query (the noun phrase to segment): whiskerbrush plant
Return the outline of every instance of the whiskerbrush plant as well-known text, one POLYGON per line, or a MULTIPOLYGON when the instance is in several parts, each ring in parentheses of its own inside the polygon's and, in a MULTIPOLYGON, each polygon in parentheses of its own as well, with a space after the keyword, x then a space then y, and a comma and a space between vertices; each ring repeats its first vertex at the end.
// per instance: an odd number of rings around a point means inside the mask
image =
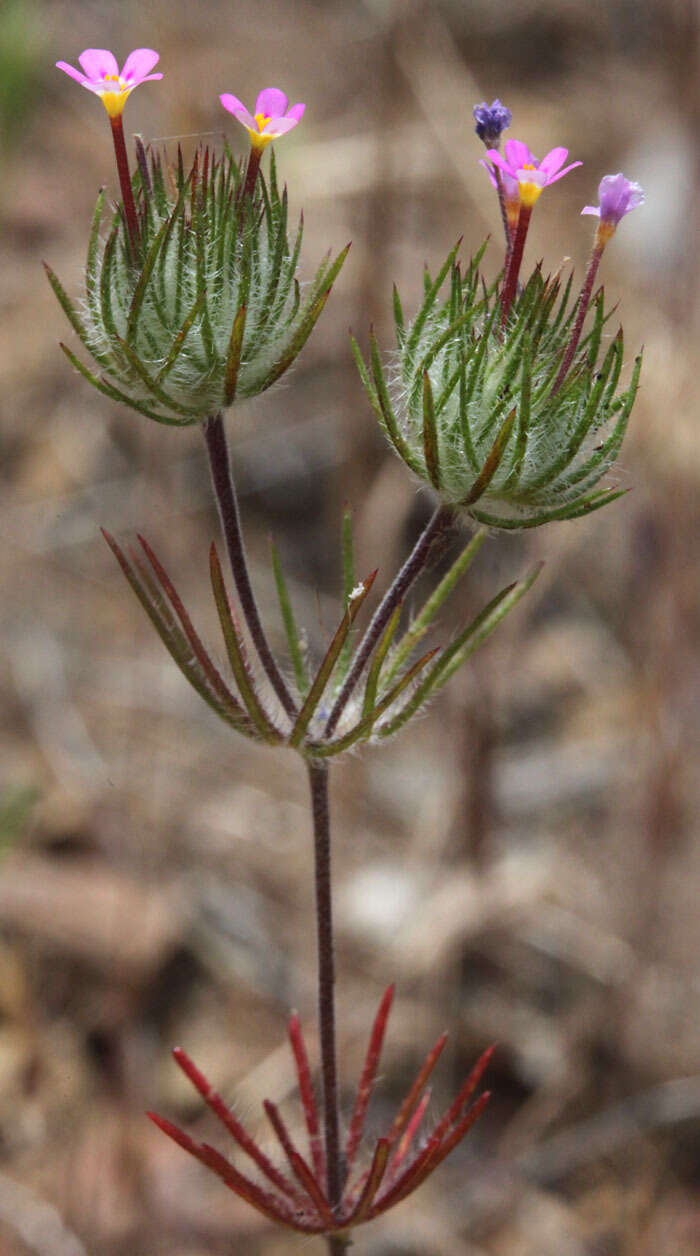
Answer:
POLYGON ((572 279, 545 278, 539 265, 523 284, 520 271, 530 214, 541 190, 581 163, 562 168, 567 150, 555 149, 540 162, 518 141, 499 144, 512 115, 499 101, 475 107, 476 131, 488 148, 486 169, 500 200, 506 244, 505 267, 493 281, 479 273, 484 249, 463 271, 454 248, 435 280, 426 274, 424 304, 409 322, 395 293, 397 351, 386 366, 372 333, 368 366, 352 341, 359 369, 377 415, 398 454, 439 499, 428 524, 358 637, 359 620, 377 573, 356 579, 349 511, 343 518, 341 577, 344 608, 324 656, 312 661, 299 634, 277 551, 270 554, 289 654, 281 663, 270 647, 250 579, 224 421, 224 409, 271 387, 296 359, 320 314, 348 250, 323 261, 302 299, 297 275, 303 230, 288 238, 287 190, 280 191, 273 161, 266 180, 260 168, 265 147, 297 125, 305 110, 274 87, 260 92, 253 114, 230 93, 220 103, 249 131, 248 162, 200 149, 189 171, 136 142, 137 169, 131 176, 122 123, 123 106, 136 85, 155 78, 156 52, 137 49, 120 69, 111 52, 89 49, 80 56, 81 71, 59 61, 60 68, 102 99, 110 121, 122 195, 103 238, 104 196, 101 192, 88 240, 85 298, 74 303, 48 267, 49 281, 95 369, 61 346, 79 373, 105 395, 161 423, 202 427, 235 596, 231 592, 215 544, 209 550, 209 572, 227 663, 218 666, 161 561, 143 537, 133 549, 104 534, 128 581, 180 670, 206 703, 237 733, 260 743, 297 751, 309 775, 313 835, 322 1103, 317 1101, 299 1018, 292 1017, 289 1029, 309 1150, 300 1150, 275 1104, 263 1105, 282 1156, 281 1166, 258 1145, 181 1047, 174 1057, 248 1162, 244 1168, 152 1112, 154 1123, 268 1219, 302 1234, 324 1236, 330 1256, 342 1254, 356 1229, 408 1197, 463 1139, 489 1099, 475 1094, 492 1052, 486 1050, 437 1126, 425 1128, 430 1079, 446 1041, 444 1034, 428 1054, 388 1130, 372 1146, 363 1146, 366 1118, 394 991, 387 989, 376 1015, 345 1140, 341 1138, 335 1020, 329 762, 352 748, 380 742, 402 730, 482 643, 531 586, 539 568, 499 592, 443 649, 423 647, 439 612, 480 551, 489 528, 527 527, 582 515, 619 496, 619 489, 595 489, 617 455, 637 389, 639 360, 624 387, 622 332, 602 351, 608 323, 602 292, 591 297, 600 257, 621 218, 642 201, 642 190, 619 174, 602 179, 599 206, 583 210, 600 218, 584 286, 572 301, 572 279), (408 613, 405 597, 430 563, 436 543, 451 539, 464 515, 479 523, 421 606, 408 613))

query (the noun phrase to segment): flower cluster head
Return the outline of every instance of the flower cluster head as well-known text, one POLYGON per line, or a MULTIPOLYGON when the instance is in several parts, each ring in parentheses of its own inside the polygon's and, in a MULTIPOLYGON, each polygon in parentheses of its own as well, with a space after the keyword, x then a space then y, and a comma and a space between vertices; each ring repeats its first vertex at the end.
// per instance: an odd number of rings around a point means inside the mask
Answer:
POLYGON ((504 147, 505 157, 496 149, 490 149, 487 155, 502 172, 517 184, 521 204, 530 207, 534 205, 544 188, 559 180, 572 170, 582 164, 579 160, 561 169, 569 151, 562 147, 553 148, 540 162, 535 158, 526 143, 515 140, 506 140, 504 147))
POLYGON ((84 307, 78 312, 48 267, 49 279, 84 346, 101 370, 97 376, 64 347, 72 363, 98 390, 159 422, 178 425, 198 422, 238 401, 261 393, 277 381, 299 354, 324 306, 348 250, 322 262, 303 299, 296 273, 302 242, 302 223, 289 239, 287 194, 278 187, 273 162, 268 180, 259 173, 256 195, 243 195, 242 168, 230 152, 215 157, 208 149, 197 152, 190 172, 185 174, 181 154, 175 171, 154 152, 149 157, 138 143, 139 167, 133 182, 141 257, 134 266, 121 211, 115 214, 105 241, 99 239, 105 196, 99 198, 88 248, 84 307))
POLYGON ((624 216, 644 203, 645 197, 643 190, 639 184, 629 180, 620 172, 615 175, 605 175, 599 184, 599 206, 585 206, 581 213, 585 215, 594 215, 599 217, 600 223, 597 233, 598 243, 605 243, 614 233, 619 223, 624 216))
POLYGON ((397 349, 388 372, 372 335, 370 363, 365 364, 355 344, 356 359, 369 397, 392 446, 414 474, 432 486, 444 503, 486 525, 515 530, 586 514, 618 496, 620 490, 595 488, 618 454, 636 392, 641 361, 637 359, 629 385, 618 388, 625 349, 621 329, 601 355, 603 329, 609 318, 601 291, 594 300, 590 331, 582 338, 565 382, 554 387, 569 341, 577 303, 571 300, 572 278, 564 286, 559 276, 545 277, 538 265, 514 299, 504 328, 498 280, 487 282, 478 269, 485 245, 464 271, 453 249, 436 278, 426 273, 424 302, 412 322, 406 322, 398 295, 394 295, 397 349))
POLYGON ((485 101, 474 107, 473 112, 476 134, 488 148, 496 147, 499 143, 502 132, 510 127, 512 120, 511 111, 496 98, 489 107, 485 101))
POLYGON ((143 82, 162 79, 162 73, 149 73, 159 61, 159 54, 152 49, 142 48, 130 52, 121 71, 112 52, 102 49, 85 49, 78 59, 82 72, 63 61, 56 62, 57 67, 95 94, 100 96, 110 118, 119 117, 131 92, 143 82))
POLYGON ((298 1017, 292 1016, 288 1034, 295 1062, 308 1142, 308 1154, 301 1152, 277 1106, 268 1099, 262 1105, 285 1161, 281 1169, 260 1147, 182 1049, 174 1050, 174 1059, 254 1169, 244 1172, 211 1145, 200 1143, 166 1119, 150 1112, 151 1119, 163 1132, 217 1176, 234 1193, 267 1218, 297 1233, 349 1237, 358 1226, 378 1217, 411 1195, 463 1140, 489 1101, 489 1091, 471 1102, 492 1055, 492 1048, 480 1057, 452 1105, 429 1134, 422 1129, 430 1097, 428 1083, 448 1037, 444 1033, 427 1056, 388 1131, 371 1147, 363 1148, 362 1141, 372 1088, 375 1080, 394 991, 390 986, 383 997, 373 1027, 344 1148, 344 1180, 339 1200, 333 1200, 327 1181, 327 1161, 307 1053, 298 1017))
POLYGON ((288 107, 288 99, 284 92, 277 88, 272 87, 261 90, 256 101, 254 115, 250 113, 244 104, 235 96, 229 93, 222 94, 219 98, 223 107, 236 118, 248 130, 253 148, 261 151, 273 140, 293 129, 301 119, 305 110, 305 105, 301 102, 288 107))

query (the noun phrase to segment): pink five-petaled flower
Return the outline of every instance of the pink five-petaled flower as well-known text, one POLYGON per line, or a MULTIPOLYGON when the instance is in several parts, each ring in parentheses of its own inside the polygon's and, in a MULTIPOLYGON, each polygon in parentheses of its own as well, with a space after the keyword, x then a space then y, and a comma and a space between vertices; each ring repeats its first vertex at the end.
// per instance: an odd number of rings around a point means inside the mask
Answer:
POLYGON ((294 128, 300 120, 305 110, 304 103, 298 103, 288 108, 288 97, 278 88, 269 87, 261 91, 256 100, 254 116, 252 115, 239 99, 230 93, 223 93, 219 98, 224 108, 236 117, 249 132, 253 148, 261 152, 270 142, 294 128))
POLYGON ((497 149, 490 149, 486 155, 504 172, 517 182, 519 191, 520 203, 529 209, 533 206, 544 188, 560 179, 574 168, 581 165, 580 160, 561 169, 569 151, 561 147, 553 148, 539 163, 524 142, 510 139, 504 143, 504 157, 497 149))
POLYGON ((494 1049, 487 1050, 477 1062, 451 1106, 429 1133, 420 1130, 432 1094, 428 1083, 448 1037, 444 1033, 427 1056, 387 1132, 365 1151, 358 1166, 366 1117, 395 988, 386 989, 373 1025, 344 1148, 344 1180, 340 1200, 333 1206, 328 1194, 326 1154, 305 1044, 297 1015, 293 1016, 288 1030, 295 1063, 309 1151, 303 1155, 275 1104, 265 1100, 263 1107, 287 1163, 284 1169, 279 1168, 249 1134, 181 1048, 174 1051, 176 1062, 258 1172, 251 1178, 206 1142, 200 1144, 165 1118, 148 1113, 159 1128, 216 1175, 235 1193, 269 1219, 298 1233, 348 1236, 356 1226, 375 1218, 409 1196, 461 1142, 488 1102, 488 1092, 471 1102, 494 1049))
POLYGON ((162 79, 162 73, 149 73, 159 60, 159 54, 151 49, 141 48, 130 52, 121 71, 114 56, 110 51, 101 49, 85 49, 78 59, 83 72, 62 61, 55 63, 58 67, 89 90, 100 96, 110 118, 119 117, 132 90, 145 81, 162 79))
POLYGON ((620 172, 617 175, 605 175, 598 186, 600 206, 585 206, 581 213, 598 216, 600 221, 597 233, 598 244, 604 244, 613 235, 618 224, 625 215, 644 203, 645 197, 643 190, 639 184, 629 180, 620 172))

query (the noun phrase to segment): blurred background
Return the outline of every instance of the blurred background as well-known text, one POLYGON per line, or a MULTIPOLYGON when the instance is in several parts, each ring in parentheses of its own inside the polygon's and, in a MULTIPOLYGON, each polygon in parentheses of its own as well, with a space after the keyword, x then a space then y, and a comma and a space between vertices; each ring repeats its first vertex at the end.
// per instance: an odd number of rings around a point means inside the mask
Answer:
POLYGON ((287 566, 297 615, 319 648, 332 632, 340 593, 338 542, 344 500, 354 508, 359 569, 387 582, 431 508, 383 442, 349 357, 348 326, 365 342, 370 321, 388 347, 394 279, 410 312, 419 297, 423 262, 435 268, 461 234, 466 257, 492 232, 486 270, 501 267, 498 215, 470 115, 474 103, 499 95, 515 115, 511 133, 540 155, 560 143, 585 164, 541 199, 532 224, 526 262, 585 267, 592 224, 578 215, 604 174, 621 170, 646 188, 647 205, 624 221, 602 264, 632 354, 646 344, 642 385, 616 478, 633 491, 592 518, 489 540, 440 628, 440 640, 537 559, 547 564, 533 591, 419 723, 392 745, 345 760, 333 771, 341 1068, 348 1095, 360 1069, 368 1025, 384 985, 396 979, 399 992, 369 1122, 378 1133, 438 1032, 452 1031, 432 1100, 436 1114, 487 1043, 498 1040, 490 1107, 464 1146, 416 1196, 355 1240, 361 1256, 689 1256, 700 1249, 699 845, 693 841, 692 711, 697 702, 698 266, 698 7, 690 0, 327 0, 86 2, 5 0, 0 7, 0 628, 0 1252, 2 1256, 321 1255, 322 1242, 278 1234, 145 1121, 151 1106, 231 1151, 169 1059, 169 1047, 181 1042, 254 1130, 266 1095, 297 1119, 284 1022, 295 1006, 314 1040, 315 1014, 310 835, 304 770, 293 755, 257 749, 220 726, 174 669, 97 531, 145 532, 193 607, 205 638, 218 650, 205 561, 216 526, 199 432, 164 430, 110 404, 73 374, 56 343, 72 337, 39 265, 45 257, 76 295, 97 188, 116 194, 110 138, 102 105, 52 67, 91 46, 159 49, 164 80, 138 90, 125 109, 126 132, 180 141, 189 156, 200 137, 245 148, 245 134, 217 103, 222 90, 250 102, 269 83, 308 103, 303 125, 276 146, 279 170, 306 222, 302 275, 351 238, 354 246, 319 326, 286 383, 229 420, 255 583, 276 643, 281 643, 267 553, 272 532, 287 566))

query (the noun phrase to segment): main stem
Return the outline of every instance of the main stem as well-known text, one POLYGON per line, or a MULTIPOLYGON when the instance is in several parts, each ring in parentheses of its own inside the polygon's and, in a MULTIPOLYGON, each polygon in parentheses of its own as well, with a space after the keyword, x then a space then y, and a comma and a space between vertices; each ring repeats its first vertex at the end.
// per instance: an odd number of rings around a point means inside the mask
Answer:
POLYGON ((415 545, 413 550, 400 570, 375 613, 358 648, 345 681, 332 708, 325 730, 326 738, 331 736, 372 652, 377 644, 393 613, 425 566, 434 541, 452 523, 453 511, 448 507, 441 505, 435 511, 415 545))
MULTIPOLYGON (((308 766, 313 822, 318 963, 318 997, 324 1117, 327 1193, 332 1210, 340 1203, 343 1184, 340 1144, 334 988, 335 974, 331 882, 330 823, 328 765, 311 761, 308 766)), ((329 1238, 329 1249, 332 1255, 345 1249, 333 1245, 335 1239, 329 1238)))
POLYGON ((264 632, 249 575, 236 494, 231 468, 223 417, 221 412, 208 419, 203 426, 211 474, 227 551, 244 618, 266 674, 287 715, 294 721, 297 713, 294 701, 279 670, 264 632))

